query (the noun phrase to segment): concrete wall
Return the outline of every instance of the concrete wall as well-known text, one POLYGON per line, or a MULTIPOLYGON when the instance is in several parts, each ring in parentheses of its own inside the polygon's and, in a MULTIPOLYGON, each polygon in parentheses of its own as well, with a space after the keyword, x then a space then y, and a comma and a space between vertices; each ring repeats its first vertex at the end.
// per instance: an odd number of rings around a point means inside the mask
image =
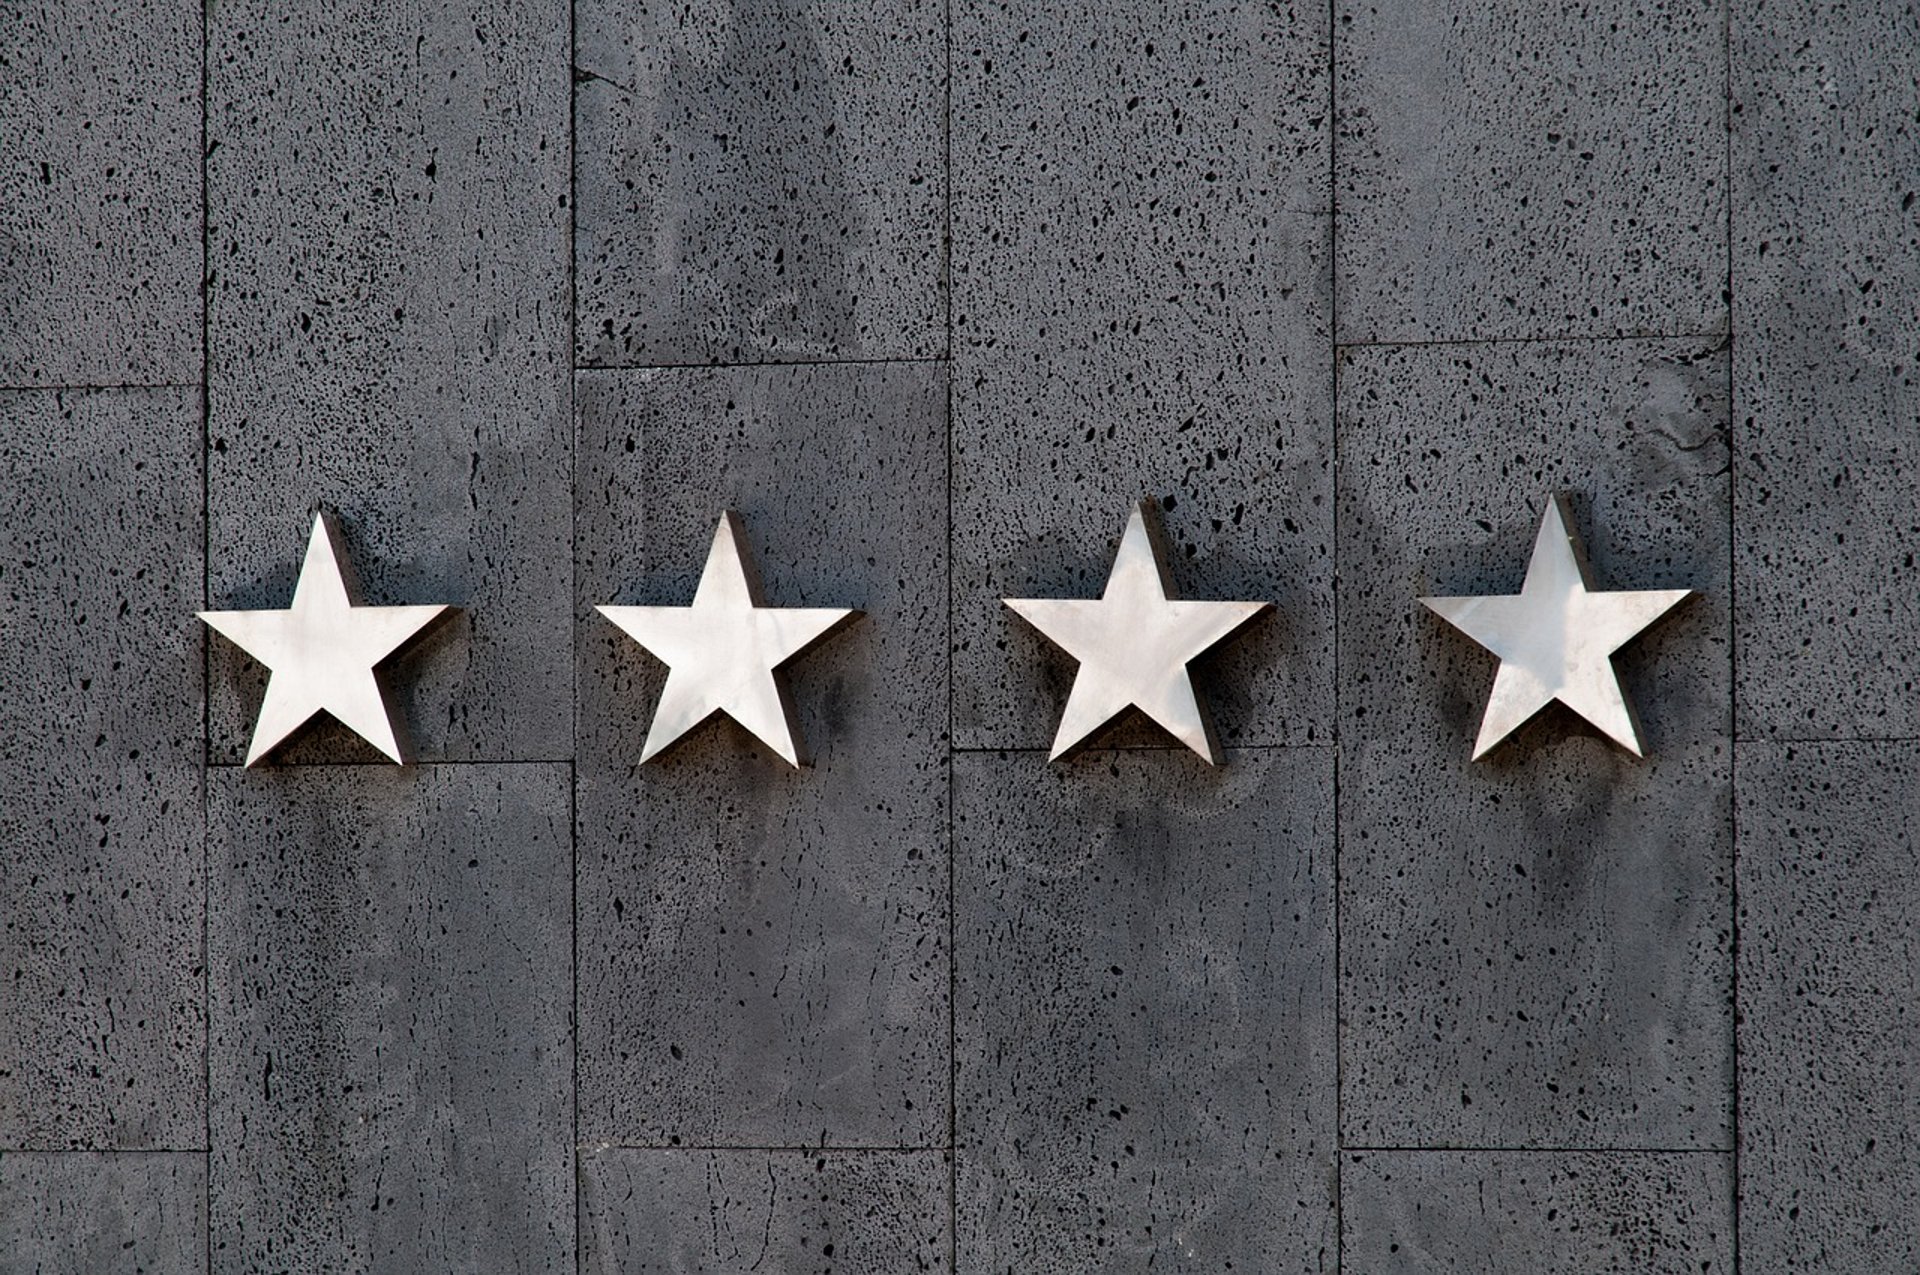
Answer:
POLYGON ((1911 1272, 1920 1268, 1920 497, 1920 15, 1901 3, 1223 3, 827 2, 27 0, 0 27, 0 1271, 1456 1272, 1911 1272), (1157 496, 1186 595, 1274 600, 1278 615, 1200 670, 1229 758, 1217 772, 1138 727, 1064 766, 1044 755, 1073 667, 995 599, 1097 592, 1130 501, 1157 496), (1569 489, 1601 586, 1704 593, 1618 660, 1653 754, 1635 762, 1556 709, 1482 764, 1466 758, 1494 662, 1412 599, 1517 587, 1544 496, 1569 489), (266 769, 238 768, 264 675, 191 618, 195 608, 284 606, 316 502, 336 508, 370 600, 463 606, 391 679, 423 764, 401 772, 335 727, 316 728, 266 769), (731 726, 637 765, 661 672, 590 608, 687 600, 719 508, 745 514, 772 600, 871 613, 795 668, 795 698, 818 764, 793 774, 731 726))

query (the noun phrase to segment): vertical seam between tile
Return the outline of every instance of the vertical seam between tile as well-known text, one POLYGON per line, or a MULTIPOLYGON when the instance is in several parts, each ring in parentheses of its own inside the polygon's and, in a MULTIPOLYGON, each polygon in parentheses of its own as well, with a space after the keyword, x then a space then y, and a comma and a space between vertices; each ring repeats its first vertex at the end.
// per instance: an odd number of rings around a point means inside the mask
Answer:
POLYGON ((1328 0, 1326 8, 1328 229, 1327 251, 1329 378, 1328 384, 1331 473, 1330 528, 1333 548, 1331 614, 1333 661, 1331 742, 1333 746, 1332 771, 1332 946, 1334 1081, 1334 1119, 1332 1135, 1335 1270, 1343 1265, 1344 1252, 1343 972, 1342 968, 1341 773, 1343 726, 1341 695, 1340 595, 1341 463, 1338 394, 1341 355, 1338 318, 1338 283, 1337 78, 1338 0, 1328 0))
POLYGON ((1729 834, 1729 980, 1731 1053, 1728 1184, 1730 1195, 1730 1248, 1733 1275, 1739 1275, 1742 1263, 1740 1236, 1741 1207, 1740 1174, 1741 1106, 1740 1005, 1741 922, 1740 918, 1738 784, 1739 654, 1737 522, 1738 468, 1733 245, 1734 198, 1733 131, 1734 100, 1732 18, 1733 0, 1723 0, 1723 115, 1724 287, 1726 368, 1727 456, 1728 704, 1726 721, 1729 777, 1726 814, 1729 834))
POLYGON ((568 807, 570 935, 571 1134, 569 1144, 573 1206, 573 1242, 575 1275, 584 1270, 583 1168, 580 1149, 580 1043, 581 1021, 579 966, 578 739, 579 660, 577 649, 579 618, 578 560, 579 450, 580 436, 577 397, 579 354, 577 262, 578 189, 577 174, 577 95, 573 72, 578 63, 577 0, 567 0, 567 54, 562 79, 567 114, 568 180, 564 270, 567 288, 566 341, 565 359, 568 372, 566 435, 569 447, 569 485, 568 606, 574 611, 567 646, 570 668, 568 763, 568 807))
POLYGON ((942 135, 944 175, 942 256, 943 320, 945 355, 943 370, 946 549, 946 641, 947 719, 945 733, 946 802, 948 1003, 947 1028, 948 1065, 947 1158, 947 1259, 949 1271, 958 1272, 958 1201, 957 908, 957 859, 955 833, 954 590, 954 468, 953 391, 956 339, 953 322, 954 298, 953 167, 952 160, 954 3, 946 0, 943 6, 944 70, 942 135))
MULTIPOLYGON (((202 1220, 201 1233, 204 1270, 212 1275, 212 1210, 211 957, 210 764, 211 758, 210 700, 211 672, 204 625, 196 622, 201 669, 202 746, 199 765, 200 851, 202 878, 201 954, 203 1143, 202 1220)), ((210 134, 210 50, 211 3, 201 6, 199 84, 200 92, 199 183, 201 230, 200 290, 201 294, 200 444, 202 608, 211 608, 211 518, 210 514, 211 398, 211 288, 209 140, 210 134)))

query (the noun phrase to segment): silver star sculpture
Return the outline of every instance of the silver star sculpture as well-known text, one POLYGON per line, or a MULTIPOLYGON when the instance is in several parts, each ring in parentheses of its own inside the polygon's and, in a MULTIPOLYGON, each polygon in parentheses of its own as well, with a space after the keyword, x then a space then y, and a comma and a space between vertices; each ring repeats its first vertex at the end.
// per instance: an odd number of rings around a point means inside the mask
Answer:
POLYGON ((1129 708, 1136 708, 1214 765, 1222 759, 1209 717, 1191 683, 1187 664, 1241 631, 1272 606, 1266 602, 1173 600, 1166 561, 1151 519, 1151 502, 1141 501, 1132 510, 1101 599, 1002 599, 1005 605, 1080 663, 1054 740, 1050 761, 1070 755, 1129 708))
POLYGON ((317 512, 292 602, 286 610, 200 611, 198 617, 271 671, 245 764, 254 765, 323 710, 399 764, 407 760, 401 732, 389 709, 374 669, 456 608, 444 605, 364 606, 354 604, 351 568, 341 550, 337 530, 328 514, 317 512))
POLYGON ((1636 757, 1643 755, 1638 728, 1610 656, 1693 593, 1692 589, 1594 592, 1588 565, 1563 496, 1556 494, 1547 503, 1520 595, 1420 598, 1422 603, 1499 657, 1500 662, 1472 755, 1476 761, 1554 700, 1568 706, 1636 757))
POLYGON ((693 602, 688 607, 603 605, 595 608, 669 668, 668 676, 642 749, 642 762, 648 762, 719 712, 732 718, 796 768, 808 761, 788 689, 778 670, 838 628, 862 616, 860 610, 835 608, 772 608, 762 602, 759 579, 739 516, 728 510, 722 514, 693 602))

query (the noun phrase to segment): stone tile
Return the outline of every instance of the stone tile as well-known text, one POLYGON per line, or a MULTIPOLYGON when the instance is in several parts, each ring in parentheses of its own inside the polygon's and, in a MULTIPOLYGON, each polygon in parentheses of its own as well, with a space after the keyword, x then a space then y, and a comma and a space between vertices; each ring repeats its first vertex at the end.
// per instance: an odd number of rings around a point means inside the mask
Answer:
POLYGON ((199 6, 159 0, 103 6, 83 0, 32 0, 10 6, 0 38, 0 154, 7 155, 0 186, 0 385, 41 386, 197 382, 201 379, 201 15, 199 6))
POLYGON ((830 1271, 837 1275, 897 1275, 948 1270, 950 1155, 946 1152, 597 1149, 584 1153, 581 1176, 583 1272, 640 1275, 645 1272, 830 1271))
POLYGON ((1731 1136, 1731 888, 1728 526, 1724 354, 1673 341, 1361 349, 1344 354, 1341 375, 1341 549, 1343 1134, 1348 1146, 1433 1146, 1726 1148, 1731 1136), (1649 760, 1635 760, 1568 711, 1555 705, 1477 764, 1468 757, 1498 661, 1417 603, 1419 595, 1517 592, 1548 492, 1569 490, 1599 589, 1693 587, 1700 593, 1615 658, 1622 684, 1639 713, 1649 760))
POLYGON ((78 1152, 25 1153, 0 1151, 0 1268, 10 1272, 126 1272, 130 1275, 196 1275, 206 1269, 206 1156, 197 1152, 104 1153, 78 1152))
POLYGON ((1620 1275, 1696 1275, 1733 1270, 1733 1186, 1730 1156, 1719 1153, 1413 1151, 1355 1153, 1344 1158, 1341 1181, 1343 1268, 1364 1272, 1472 1272, 1476 1275, 1535 1275, 1539 1272, 1616 1272, 1620 1275))
POLYGON ((1097 766, 1049 767, 1043 753, 963 754, 954 761, 958 1270, 972 1272, 1075 1272, 1165 1269, 1320 1272, 1335 1265, 1335 1113, 1332 750, 1234 750, 1220 770, 1180 754, 1106 751, 1097 766))
POLYGON ((1920 782, 1920 745, 1901 743, 1741 744, 1737 780, 1740 908, 1740 1157, 1743 1264, 1757 1271, 1904 1272, 1920 1268, 1920 938, 1920 782))
POLYGON ((581 373, 579 384, 578 598, 580 719, 578 748, 580 1136, 631 1145, 930 1145, 947 1140, 948 1060, 945 419, 943 368, 895 364, 581 373), (790 665, 789 685, 815 765, 796 772, 730 722, 713 723, 643 768, 640 752, 665 670, 591 608, 596 603, 684 605, 691 599, 722 507, 742 513, 770 605, 862 607, 868 615, 790 665))
POLYGON ((1913 556, 1920 518, 1913 492, 1920 465, 1920 210, 1914 84, 1920 73, 1920 14, 1904 6, 1780 6, 1740 0, 1733 15, 1733 145, 1736 428, 1739 730, 1742 737, 1805 738, 1920 736, 1920 571, 1913 556))
MULTIPOLYGON (((477 7, 440 0, 300 8, 247 0, 211 10, 208 171, 213 269, 211 303, 210 585, 213 605, 229 609, 287 605, 316 501, 337 509, 370 603, 449 602, 465 610, 395 669, 395 699, 422 760, 544 760, 565 757, 571 736, 569 595, 568 96, 565 10, 528 0, 477 7)), ((228 643, 211 645, 211 745, 217 762, 240 761, 266 676, 228 643)), ((284 760, 373 760, 379 755, 329 723, 284 760)))
POLYGON ((200 640, 193 614, 201 599, 200 395, 192 388, 0 392, 0 635, 0 846, 0 968, 6 971, 0 1018, 0 1148, 180 1149, 204 1146, 203 909, 200 640))
POLYGON ((565 765, 312 768, 276 771, 215 770, 209 777, 211 1167, 212 1270, 573 1270, 574 1260, 569 791, 565 765))
POLYGON ((1043 747, 1052 737, 1073 663, 999 606, 1002 596, 1097 595, 1132 502, 1148 494, 1162 500, 1177 586, 1185 596, 1272 600, 1279 613, 1220 653, 1202 682, 1225 745, 1325 742, 1331 734, 1331 392, 1326 12, 1320 7, 1257 9, 1208 0, 1172 12, 1113 0, 1068 7, 971 1, 955 6, 953 98, 955 734, 964 747, 1043 747))
POLYGON ((1336 294, 1342 343, 1706 333, 1726 331, 1724 17, 1721 6, 1679 0, 1471 4, 1448 0, 1341 0, 1337 7, 1336 294))
POLYGON ((946 11, 940 0, 896 0, 860 5, 760 0, 726 6, 650 5, 641 0, 580 0, 576 14, 578 356, 587 363, 625 366, 931 356, 945 353, 946 11))

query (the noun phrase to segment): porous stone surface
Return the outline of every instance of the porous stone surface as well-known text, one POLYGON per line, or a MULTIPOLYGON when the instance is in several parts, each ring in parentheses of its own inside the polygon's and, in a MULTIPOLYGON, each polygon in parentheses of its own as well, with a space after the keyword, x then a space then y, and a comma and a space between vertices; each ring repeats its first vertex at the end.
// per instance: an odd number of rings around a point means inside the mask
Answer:
POLYGON ((580 733, 578 743, 580 1126, 582 1139, 651 1146, 932 1145, 946 1138, 948 1084, 946 627, 944 395, 943 369, 926 365, 582 372, 579 388, 580 519, 577 549, 580 733), (722 508, 741 513, 769 605, 859 607, 868 614, 788 665, 788 683, 813 765, 796 771, 730 720, 713 721, 644 767, 638 760, 666 670, 592 607, 601 603, 684 606, 691 601, 722 508))
POLYGON ((1149 495, 1162 503, 1177 590, 1186 597, 1270 600, 1278 612, 1219 654, 1201 681, 1225 745, 1327 742, 1331 728, 1331 383, 1326 15, 1320 6, 1256 8, 1207 1, 1171 10, 1112 2, 1072 7, 968 1, 953 12, 953 587, 956 738, 963 747, 1040 747, 1049 741, 1074 665, 1000 605, 1001 597, 1098 596, 1131 503, 1149 495))
POLYGON ((561 764, 427 767, 333 766, 265 772, 218 768, 208 778, 212 1270, 572 1271, 575 1251, 568 768, 561 764))
POLYGON ((1742 1260, 1749 1271, 1887 1273, 1920 1268, 1920 987, 1920 745, 1903 741, 1807 744, 1743 743, 1739 749, 1737 822, 1740 832, 1740 1171, 1742 1260))
POLYGON ((1344 354, 1341 371, 1340 605, 1343 1137, 1350 1147, 1423 1146, 1725 1148, 1731 1139, 1731 757, 1725 354, 1689 342, 1366 348, 1344 354), (1699 592, 1613 659, 1649 757, 1638 761, 1560 705, 1552 706, 1478 763, 1468 760, 1498 659, 1419 604, 1420 596, 1518 593, 1548 493, 1570 491, 1597 590, 1689 587, 1699 592))
POLYGON ((1477 1275, 1536 1275, 1540 1272, 1580 1272, 1584 1275, 1700 1275, 1733 1270, 1734 1199, 1731 1157, 1725 1153, 1447 1151, 1364 1152, 1343 1157, 1341 1180, 1343 1269, 1409 1275, 1448 1272, 1477 1275))
POLYGON ((82 386, 199 382, 201 374, 200 8, 167 0, 145 0, 105 6, 85 0, 31 0, 9 6, 0 33, 0 230, 0 386, 82 386))
POLYGON ((1677 0, 1468 4, 1451 0, 1339 0, 1335 28, 1337 310, 1342 343, 1705 333, 1726 330, 1725 17, 1720 7, 1677 0))
POLYGON ((950 1154, 944 1151, 748 1150, 714 1151, 605 1148, 583 1152, 581 1178, 582 1272, 675 1275, 732 1271, 831 1272, 835 1275, 904 1275, 950 1270, 950 1154))
POLYGON ((1335 1118, 1332 749, 1233 750, 1217 770, 1184 753, 1107 751, 1076 767, 1048 766, 1042 753, 962 754, 954 760, 956 1138, 959 1150, 956 1243, 959 1271, 1081 1272, 1165 1269, 1319 1272, 1335 1265, 1335 1118))
POLYGON ((0 1151, 0 1269, 34 1275, 58 1275, 65 1272, 124 1272, 128 1275, 195 1275, 206 1270, 206 1156, 202 1153, 71 1152, 31 1153, 0 1151))
POLYGON ((0 1148, 159 1148, 204 1146, 200 636, 194 615, 202 585, 198 391, 190 388, 0 392, 0 795, 0 1136, 0 1148))
MULTIPOLYGON (((519 0, 479 7, 435 0, 300 7, 246 0, 210 11, 207 183, 211 221, 209 559, 212 604, 227 609, 287 606, 316 503, 336 509, 369 604, 448 603, 463 609, 393 677, 394 702, 421 760, 541 760, 565 757, 571 733, 569 599, 568 141, 567 24, 550 4, 519 0)), ((211 751, 221 763, 242 759, 266 675, 229 643, 211 647, 211 751)), ((376 752, 330 722, 282 760, 374 760, 376 752)))
POLYGON ((849 4, 828 0, 756 0, 727 6, 650 4, 639 0, 582 0, 575 8, 576 186, 580 202, 575 241, 579 356, 585 364, 618 366, 926 357, 945 353, 945 5, 934 0, 849 4))
POLYGON ((1732 26, 1735 343, 1739 724, 1742 738, 1880 738, 1920 736, 1920 575, 1915 563, 1920 517, 1914 494, 1920 451, 1920 141, 1913 89, 1920 72, 1920 11, 1905 5, 1786 5, 1748 1, 1735 5, 1732 26))

